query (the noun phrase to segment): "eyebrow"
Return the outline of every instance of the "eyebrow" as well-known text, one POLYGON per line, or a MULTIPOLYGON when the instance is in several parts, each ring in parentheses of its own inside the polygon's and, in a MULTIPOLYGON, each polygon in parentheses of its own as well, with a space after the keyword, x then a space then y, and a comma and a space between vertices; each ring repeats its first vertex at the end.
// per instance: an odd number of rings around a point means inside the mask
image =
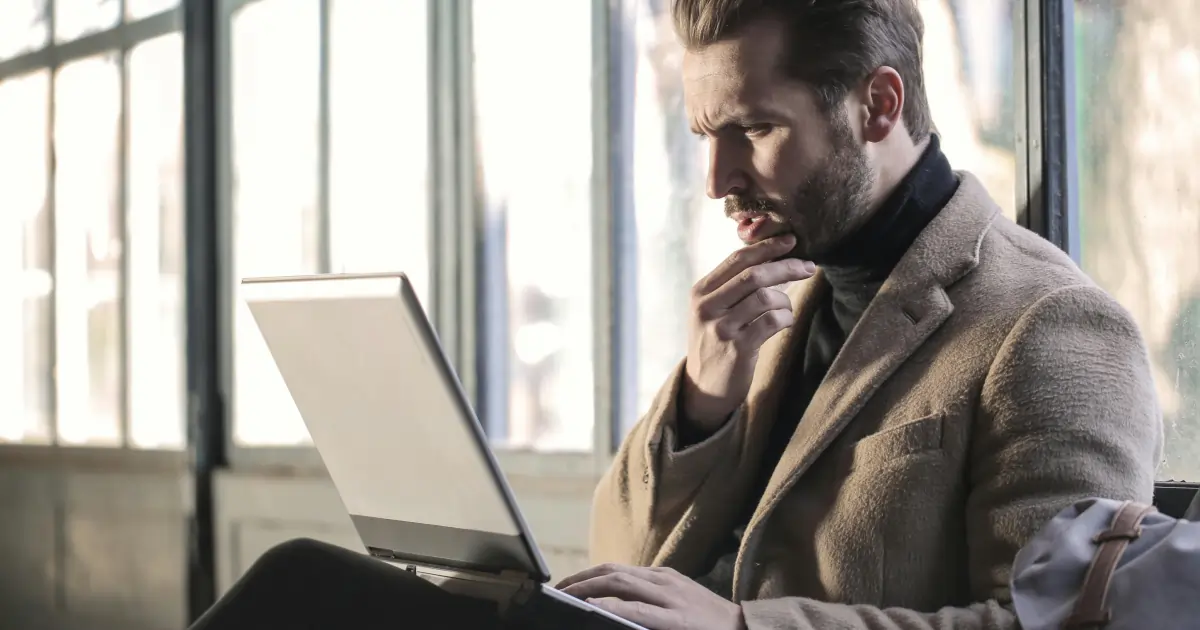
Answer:
MULTIPOLYGON (((721 131, 736 127, 747 127, 752 125, 765 119, 773 119, 779 117, 774 113, 765 109, 752 109, 740 111, 728 117, 719 125, 715 129, 715 131, 721 131)), ((702 137, 707 135, 693 124, 690 124, 689 127, 692 133, 702 137)))

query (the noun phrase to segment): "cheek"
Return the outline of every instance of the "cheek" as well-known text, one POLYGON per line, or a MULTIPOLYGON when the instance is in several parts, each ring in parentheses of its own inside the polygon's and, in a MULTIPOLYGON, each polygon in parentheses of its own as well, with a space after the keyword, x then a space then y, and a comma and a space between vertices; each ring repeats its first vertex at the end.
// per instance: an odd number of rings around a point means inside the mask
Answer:
POLYGON ((793 134, 781 130, 755 142, 754 161, 756 171, 763 180, 763 187, 769 194, 790 195, 807 179, 819 162, 813 154, 812 147, 806 146, 800 138, 793 134))

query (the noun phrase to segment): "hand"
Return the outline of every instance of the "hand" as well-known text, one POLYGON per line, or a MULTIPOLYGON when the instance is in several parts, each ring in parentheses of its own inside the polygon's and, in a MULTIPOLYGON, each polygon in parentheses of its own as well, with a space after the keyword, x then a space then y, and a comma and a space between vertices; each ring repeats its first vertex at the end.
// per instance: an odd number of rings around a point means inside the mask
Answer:
POLYGON ((812 277, 816 267, 810 262, 793 259, 775 260, 791 251, 795 244, 795 236, 787 234, 752 244, 735 252, 692 288, 688 351, 682 401, 684 418, 704 433, 714 433, 742 402, 748 394, 760 347, 771 337, 793 324, 792 308, 788 295, 771 287, 812 277))
POLYGON ((746 630, 741 607, 717 595, 671 568, 646 568, 604 563, 567 578, 558 585, 559 589, 615 615, 653 630, 746 630))

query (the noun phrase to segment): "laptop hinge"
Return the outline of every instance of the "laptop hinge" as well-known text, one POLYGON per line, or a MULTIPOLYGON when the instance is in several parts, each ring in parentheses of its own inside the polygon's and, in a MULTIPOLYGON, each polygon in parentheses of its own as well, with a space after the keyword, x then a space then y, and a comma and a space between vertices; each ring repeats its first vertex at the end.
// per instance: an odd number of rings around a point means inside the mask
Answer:
POLYGON ((375 547, 367 547, 369 555, 403 566, 408 572, 416 572, 419 567, 432 568, 444 571, 468 574, 520 584, 528 583, 532 584, 536 582, 525 572, 509 569, 505 569, 498 571, 488 571, 458 567, 442 564, 426 558, 416 558, 387 549, 375 547))
POLYGON ((491 572, 467 569, 440 564, 424 558, 405 557, 390 550, 368 546, 368 551, 371 556, 420 576, 454 593, 485 597, 498 602, 501 613, 513 605, 525 605, 538 589, 538 582, 522 571, 506 570, 491 572))

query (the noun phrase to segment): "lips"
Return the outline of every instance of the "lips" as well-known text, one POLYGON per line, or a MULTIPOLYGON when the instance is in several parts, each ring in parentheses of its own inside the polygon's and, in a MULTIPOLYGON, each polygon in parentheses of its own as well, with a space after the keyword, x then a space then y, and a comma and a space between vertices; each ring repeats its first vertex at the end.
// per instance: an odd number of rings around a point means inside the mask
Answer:
POLYGON ((746 211, 739 211, 730 216, 738 225, 737 230, 739 238, 745 243, 749 244, 763 240, 779 232, 777 224, 766 213, 746 211))

